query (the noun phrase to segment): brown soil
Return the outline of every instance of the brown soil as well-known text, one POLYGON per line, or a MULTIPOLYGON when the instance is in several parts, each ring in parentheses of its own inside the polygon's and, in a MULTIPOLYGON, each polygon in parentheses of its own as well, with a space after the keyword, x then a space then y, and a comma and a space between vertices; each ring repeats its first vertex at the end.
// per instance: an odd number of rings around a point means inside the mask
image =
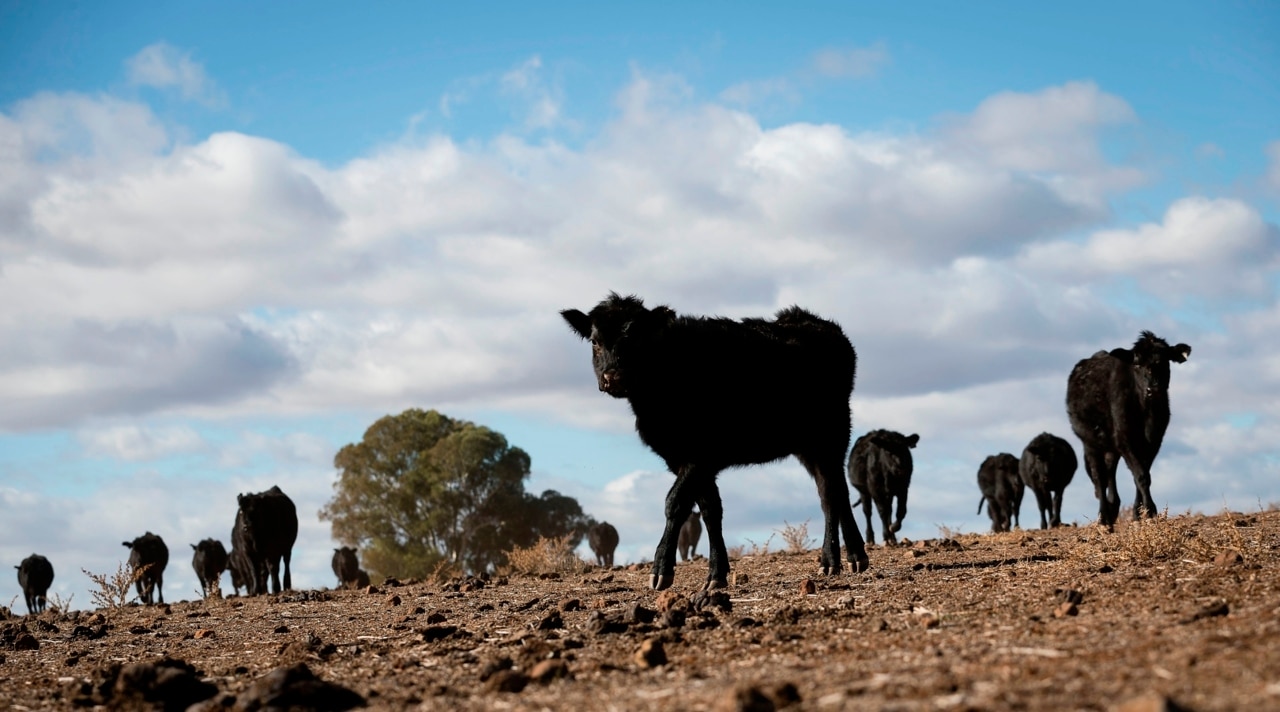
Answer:
POLYGON ((412 582, 357 591, 300 591, 251 599, 233 598, 0 620, 0 700, 4 707, 40 709, 103 703, 134 708, 110 691, 110 676, 119 666, 171 657, 187 663, 218 692, 200 708, 254 707, 252 686, 272 669, 302 661, 322 680, 354 690, 376 709, 772 709, 892 709, 896 710, 1109 709, 1147 695, 1137 709, 1243 710, 1280 708, 1280 512, 1163 518, 1109 533, 1095 527, 958 536, 870 550, 872 569, 868 573, 818 577, 815 552, 758 554, 737 558, 727 596, 695 596, 706 572, 704 560, 679 565, 673 594, 648 591, 649 570, 638 566, 541 577, 518 575, 490 581, 412 582), (39 648, 20 640, 24 624, 39 648))

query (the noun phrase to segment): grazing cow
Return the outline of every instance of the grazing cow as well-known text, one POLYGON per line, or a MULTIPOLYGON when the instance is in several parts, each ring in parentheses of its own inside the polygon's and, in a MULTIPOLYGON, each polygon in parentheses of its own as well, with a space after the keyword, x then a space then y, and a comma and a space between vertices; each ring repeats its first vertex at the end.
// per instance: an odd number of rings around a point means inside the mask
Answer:
POLYGON ((47 592, 54 578, 54 569, 46 557, 33 553, 22 561, 20 565, 15 567, 18 571, 18 581, 23 591, 26 604, 29 614, 40 613, 45 610, 47 603, 47 592))
POLYGON ((169 557, 168 549, 161 537, 148 531, 131 542, 125 541, 123 545, 130 548, 129 565, 135 580, 136 589, 140 600, 147 605, 157 602, 163 605, 163 572, 167 565, 169 557))
POLYGON ((874 531, 871 518, 871 510, 873 501, 880 515, 886 545, 896 545, 896 533, 900 529, 907 510, 907 496, 913 470, 913 460, 910 450, 917 445, 919 438, 917 434, 905 436, 895 431, 881 429, 872 431, 858 438, 849 456, 848 475, 851 483, 861 496, 854 507, 861 503, 867 523, 866 544, 874 544, 874 531), (896 519, 891 523, 896 497, 896 519))
POLYGON ((842 465, 849 443, 851 424, 850 402, 856 367, 856 352, 839 326, 796 306, 779 311, 774 320, 678 316, 669 307, 646 308, 638 297, 611 294, 586 314, 573 308, 560 312, 575 333, 590 342, 599 391, 630 402, 639 438, 657 454, 676 477, 665 503, 666 523, 655 556, 650 585, 659 591, 673 585, 679 531, 696 503, 703 516, 710 543, 707 589, 727 587, 729 564, 723 533, 723 510, 716 477, 725 468, 772 462, 795 454, 817 483, 825 521, 820 563, 823 573, 839 573, 841 532, 855 571, 865 570, 870 563, 853 515, 842 465))
POLYGON ((370 581, 367 573, 359 567, 357 549, 345 546, 334 550, 334 554, 332 558, 332 569, 338 580, 338 587, 351 589, 367 587, 370 581))
POLYGON ((682 561, 687 561, 695 555, 697 545, 702 534, 701 516, 700 512, 695 511, 690 513, 689 517, 681 527, 678 539, 678 549, 682 561))
POLYGON ((978 472, 978 483, 983 495, 978 507, 979 514, 985 501, 992 524, 992 530, 996 532, 1009 531, 1011 520, 1016 522, 1024 493, 1024 486, 1019 474, 1019 460, 1007 452, 985 458, 978 472))
POLYGON ((228 555, 222 543, 216 539, 208 538, 190 547, 194 550, 192 564, 202 587, 202 593, 205 599, 219 590, 221 574, 228 568, 228 555))
POLYGON ((1035 437, 1023 451, 1019 464, 1020 479, 1035 495, 1040 515, 1042 529, 1060 526, 1063 493, 1072 480, 1079 463, 1070 444, 1064 439, 1046 432, 1035 437))
POLYGON ((619 542, 619 536, 615 527, 607 522, 600 522, 590 527, 588 531, 588 544, 595 555, 599 566, 610 568, 613 566, 615 550, 619 542))
POLYGON ((250 564, 250 576, 246 581, 249 595, 266 594, 269 573, 272 593, 281 592, 280 563, 283 559, 283 589, 291 589, 291 575, 290 568, 291 550, 297 536, 298 524, 295 504, 277 485, 262 493, 238 494, 239 507, 233 532, 233 548, 242 554, 250 564))
POLYGON ((1192 347, 1182 343, 1172 346, 1149 331, 1143 331, 1131 349, 1118 348, 1110 351, 1100 351, 1076 364, 1068 379, 1066 406, 1073 430, 1082 443, 1086 471, 1093 482, 1099 505, 1100 523, 1112 528, 1121 508, 1114 475, 1122 457, 1135 480, 1134 518, 1156 516, 1156 507, 1150 492, 1151 466, 1158 453, 1170 419, 1168 392, 1170 377, 1169 364, 1186 362, 1192 347))
MULTIPOLYGON (((249 583, 253 578, 252 564, 243 554, 240 550, 233 548, 228 554, 228 570, 235 595, 240 596, 240 588, 245 588, 247 595, 249 588, 249 583)), ((233 543, 235 535, 233 528, 232 537, 233 543)))

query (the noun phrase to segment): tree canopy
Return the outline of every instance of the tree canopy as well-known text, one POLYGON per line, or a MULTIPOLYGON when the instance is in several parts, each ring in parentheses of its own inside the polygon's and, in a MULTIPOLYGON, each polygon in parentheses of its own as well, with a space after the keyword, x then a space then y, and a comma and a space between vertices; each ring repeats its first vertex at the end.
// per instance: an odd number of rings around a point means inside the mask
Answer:
POLYGON ((383 416, 366 430, 361 442, 345 445, 333 460, 338 473, 334 496, 319 513, 321 519, 330 521, 333 537, 344 544, 359 547, 362 566, 372 574, 423 578, 444 561, 472 574, 487 571, 505 562, 505 553, 516 546, 529 546, 540 537, 571 536, 575 546, 593 520, 584 514, 577 500, 549 489, 537 497, 525 491, 524 482, 530 475, 530 457, 520 448, 510 446, 502 434, 469 421, 454 420, 434 410, 409 409, 398 415, 383 416))

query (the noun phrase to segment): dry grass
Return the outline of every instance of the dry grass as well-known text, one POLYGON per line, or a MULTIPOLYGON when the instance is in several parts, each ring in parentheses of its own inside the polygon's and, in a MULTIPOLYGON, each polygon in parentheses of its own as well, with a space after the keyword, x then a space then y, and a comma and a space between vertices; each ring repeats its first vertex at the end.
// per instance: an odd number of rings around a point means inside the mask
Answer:
POLYGON ((785 519, 783 529, 774 530, 776 534, 780 535, 787 547, 785 551, 795 554, 803 553, 813 548, 815 541, 808 534, 808 520, 798 525, 791 525, 785 519))
POLYGON ((128 604, 132 598, 131 591, 132 587, 143 575, 150 565, 142 566, 135 570, 130 568, 122 561, 114 574, 96 574, 82 568, 82 572, 97 586, 97 590, 91 590, 90 594, 94 604, 98 608, 117 608, 128 604))
POLYGON ((1235 551, 1245 558, 1260 558, 1267 550, 1266 542, 1252 532, 1249 517, 1225 510, 1219 517, 1211 519, 1189 513, 1170 518, 1166 509, 1155 517, 1136 520, 1120 518, 1117 522, 1114 534, 1099 526, 1082 530, 1082 545, 1072 552, 1073 558, 1082 559, 1091 565, 1114 559, 1132 563, 1184 560, 1207 564, 1224 551, 1235 551))
POLYGON ((555 573, 559 574, 580 573, 587 569, 588 564, 579 558, 570 544, 570 536, 550 538, 542 537, 528 548, 516 547, 507 553, 508 563, 507 568, 515 572, 534 575, 555 573))
POLYGON ((45 597, 49 608, 56 614, 63 614, 71 611, 71 604, 75 594, 70 595, 65 599, 55 592, 45 597))
POLYGON ((775 530, 761 545, 748 538, 746 541, 750 546, 739 556, 764 556, 770 553, 771 549, 771 544, 777 532, 775 530))

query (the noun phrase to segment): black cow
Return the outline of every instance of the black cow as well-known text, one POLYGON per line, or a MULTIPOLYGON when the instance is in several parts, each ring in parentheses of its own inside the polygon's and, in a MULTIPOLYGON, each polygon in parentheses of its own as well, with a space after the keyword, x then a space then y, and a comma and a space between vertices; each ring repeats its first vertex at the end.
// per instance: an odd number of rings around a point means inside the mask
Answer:
POLYGON ((614 554, 619 541, 619 536, 615 527, 607 522, 600 522, 590 527, 588 531, 588 544, 595 555, 599 566, 612 568, 614 560, 614 554))
POLYGON ((163 605, 163 573, 169 559, 169 552, 162 538, 148 531, 131 542, 125 541, 123 545, 130 548, 129 564, 139 598, 145 604, 159 603, 163 605))
POLYGON ((681 527, 677 544, 682 561, 687 561, 695 555, 696 549, 702 533, 701 516, 700 512, 695 511, 690 513, 689 517, 681 527))
MULTIPOLYGON (((245 588, 248 593, 250 583, 253 579, 253 569, 252 564, 240 550, 233 548, 228 554, 228 570, 235 595, 240 596, 240 588, 245 588)), ((234 543, 235 533, 233 528, 232 540, 234 543)))
POLYGON ((1073 430, 1083 443, 1085 468, 1093 483, 1100 508, 1100 523, 1112 528, 1119 512, 1120 504, 1115 478, 1118 461, 1123 458, 1135 481, 1134 517, 1156 516, 1156 507, 1150 492, 1150 468, 1160 449, 1170 418, 1168 392, 1171 362, 1184 363, 1191 352, 1191 347, 1182 343, 1172 347, 1149 331, 1143 331, 1132 348, 1098 352, 1076 364, 1068 379, 1066 406, 1073 430))
POLYGON ((338 580, 338 587, 343 588, 360 588, 368 586, 370 581, 367 572, 359 568, 357 549, 345 546, 334 550, 334 554, 332 558, 332 569, 338 580))
POLYGON ((219 590, 221 574, 228 568, 228 555, 222 543, 216 539, 208 538, 191 546, 194 551, 192 565, 201 583, 203 596, 207 598, 219 590))
POLYGON ((874 502, 881 519, 886 545, 896 545, 896 533, 900 529, 907 510, 908 491, 913 471, 913 459, 910 451, 917 445, 919 438, 917 434, 905 436, 895 431, 881 429, 870 432, 858 438, 849 456, 848 475, 851 483, 861 496, 854 507, 861 503, 867 523, 866 544, 874 544, 874 531, 871 518, 872 503, 874 502), (896 518, 891 524, 896 499, 896 518))
POLYGON ((251 576, 246 582, 249 595, 266 594, 269 574, 272 594, 281 592, 280 563, 283 558, 283 589, 291 589, 291 575, 290 568, 291 550, 297 536, 298 524, 295 504, 277 485, 264 492, 237 495, 239 507, 233 532, 233 547, 249 561, 251 576))
POLYGON ((1070 444, 1064 439, 1046 432, 1034 437, 1022 453, 1019 464, 1019 472, 1022 482, 1035 493, 1040 516, 1042 529, 1060 526, 1063 493, 1072 480, 1079 463, 1070 444))
POLYGON ((824 573, 839 573, 841 533, 856 571, 870 565, 853 515, 842 465, 849 443, 851 424, 850 402, 856 367, 856 352, 838 325, 795 306, 779 311, 774 320, 677 316, 669 307, 646 308, 638 297, 612 294, 586 314, 573 308, 560 312, 576 334, 590 341, 599 391, 630 402, 640 439, 662 458, 675 477, 665 503, 666 524, 655 554, 650 586, 661 591, 673 585, 679 531, 695 504, 700 508, 710 541, 709 566, 706 588, 727 587, 729 563, 722 530, 723 511, 716 477, 725 468, 771 462, 795 454, 817 483, 825 519, 820 565, 824 573))
POLYGON ((978 475, 978 483, 983 495, 978 507, 978 513, 981 513, 983 502, 987 504, 988 514, 992 522, 992 530, 996 532, 1009 531, 1011 520, 1016 522, 1024 493, 1024 486, 1019 473, 1019 460, 1009 453, 1001 453, 986 458, 979 468, 978 475))
POLYGON ((20 565, 15 567, 18 571, 18 581, 23 591, 26 604, 29 614, 40 613, 45 610, 47 603, 47 592, 54 578, 54 569, 46 557, 33 553, 22 561, 20 565))

